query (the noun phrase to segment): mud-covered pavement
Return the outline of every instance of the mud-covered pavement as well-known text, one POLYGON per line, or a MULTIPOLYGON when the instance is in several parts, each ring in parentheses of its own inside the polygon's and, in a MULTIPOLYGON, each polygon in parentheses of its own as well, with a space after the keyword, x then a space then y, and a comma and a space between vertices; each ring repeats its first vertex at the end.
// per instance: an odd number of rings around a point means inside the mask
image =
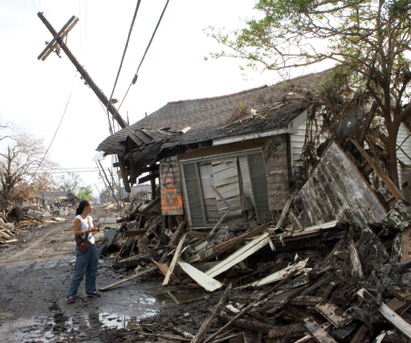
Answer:
MULTIPOLYGON (((115 337, 125 330, 116 330, 125 328, 129 329, 139 325, 142 320, 149 320, 159 315, 164 308, 166 313, 171 314, 176 306, 161 285, 161 280, 155 275, 145 279, 138 278, 120 285, 103 293, 101 298, 88 298, 84 293, 84 282, 80 287, 75 304, 67 305, 65 296, 75 264, 71 216, 67 216, 65 222, 47 225, 24 234, 17 244, 0 250, 0 342, 97 342, 116 341, 115 337)), ((100 259, 97 280, 97 287, 105 287, 130 276, 129 272, 112 270, 110 258, 100 259)), ((99 214, 93 213, 93 218, 100 218, 99 214)), ((149 339, 140 341, 153 341, 149 339)))

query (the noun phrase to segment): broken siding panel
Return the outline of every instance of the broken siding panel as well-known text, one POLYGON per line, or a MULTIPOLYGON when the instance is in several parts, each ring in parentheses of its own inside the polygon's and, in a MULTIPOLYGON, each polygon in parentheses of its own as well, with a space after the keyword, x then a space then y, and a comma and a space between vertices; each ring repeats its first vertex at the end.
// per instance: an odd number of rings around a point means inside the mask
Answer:
MULTIPOLYGON (((329 184, 332 183, 332 186, 336 192, 330 194, 336 195, 336 198, 339 203, 340 207, 334 207, 336 211, 336 218, 343 218, 347 220, 353 220, 358 219, 362 222, 367 222, 369 218, 367 220, 367 213, 369 213, 369 207, 372 206, 376 198, 374 194, 370 189, 368 192, 363 192, 361 188, 356 184, 360 183, 364 185, 365 179, 353 163, 349 167, 347 165, 345 177, 340 179, 339 177, 330 180, 329 184), (357 207, 357 212, 356 210, 355 215, 351 209, 357 207), (356 205, 361 203, 361 206, 356 205)), ((340 164, 329 163, 324 165, 325 169, 323 175, 337 175, 341 172, 340 165, 346 166, 342 160, 340 164)), ((347 158, 342 155, 336 155, 340 157, 347 158)))
POLYGON ((330 186, 330 182, 332 182, 332 177, 325 178, 323 173, 319 175, 314 176, 312 181, 315 185, 314 191, 317 197, 323 200, 321 204, 318 204, 315 202, 308 201, 305 205, 309 210, 309 216, 314 220, 319 223, 320 218, 328 218, 323 220, 325 222, 329 221, 329 218, 335 218, 335 209, 339 209, 342 204, 338 196, 327 196, 333 194, 333 192, 330 186))
POLYGON ((182 197, 181 188, 181 183, 178 162, 176 156, 165 159, 161 161, 159 170, 160 170, 161 199, 162 215, 180 215, 184 214, 182 197))
POLYGON ((267 188, 267 184, 266 171, 262 154, 261 152, 247 154, 249 165, 251 182, 253 191, 253 196, 257 218, 260 223, 264 223, 268 222, 272 220, 272 216, 269 207, 269 202, 267 188))
POLYGON ((289 185, 288 164, 287 141, 286 135, 279 135, 267 140, 264 153, 264 158, 267 174, 267 185, 269 200, 269 211, 281 211, 289 194, 289 185))
MULTIPOLYGON (((291 161, 291 164, 293 172, 301 165, 299 161, 301 157, 303 150, 307 133, 307 129, 306 120, 305 119, 301 125, 298 128, 295 133, 290 134, 291 161)), ((312 125, 313 136, 316 132, 321 132, 321 127, 324 121, 320 118, 317 118, 315 122, 312 125)), ((318 145, 326 141, 327 137, 319 133, 318 138, 318 145)))
POLYGON ((410 132, 407 127, 403 124, 401 124, 398 132, 397 141, 398 150, 397 151, 397 156, 400 161, 406 165, 409 166, 411 165, 411 141, 410 132))
POLYGON ((196 163, 188 163, 183 165, 184 176, 185 182, 186 198, 186 202, 187 208, 189 212, 189 216, 190 224, 194 226, 200 226, 206 224, 206 220, 204 211, 203 206, 202 195, 202 191, 200 185, 200 180, 198 171, 196 163))
MULTIPOLYGON (((316 192, 318 192, 318 197, 323 199, 320 209, 320 212, 316 212, 317 222, 321 218, 325 218, 332 220, 335 218, 342 218, 353 221, 360 216, 360 221, 365 222, 366 220, 360 208, 354 215, 351 209, 357 198, 351 188, 356 188, 344 180, 339 181, 339 177, 334 177, 340 173, 339 166, 333 163, 324 164, 324 172, 317 174, 318 180, 316 192)), ((367 203, 363 201, 365 207, 367 203)))
MULTIPOLYGON (((241 208, 240 193, 238 172, 237 157, 223 160, 213 160, 212 164, 214 179, 214 185, 219 194, 226 200, 230 207, 230 212, 228 217, 241 214, 241 208)), ((228 209, 224 200, 217 196, 217 205, 219 213, 221 214, 225 213, 228 209)))
POLYGON ((410 132, 406 125, 401 124, 399 130, 397 138, 397 151, 399 178, 399 184, 406 200, 411 202, 411 175, 410 171, 407 167, 411 166, 411 141, 410 132), (406 167, 402 167, 403 163, 406 167))
POLYGON ((306 129, 306 125, 304 121, 304 124, 298 127, 298 129, 296 133, 290 135, 291 158, 291 163, 293 170, 293 171, 297 168, 298 168, 300 164, 299 161, 300 160, 304 145, 305 141, 306 129))
POLYGON ((241 187, 243 199, 242 200, 242 209, 247 210, 254 206, 255 206, 253 197, 253 193, 251 181, 250 172, 247 155, 240 155, 238 158, 240 170, 241 187))
POLYGON ((312 176, 302 188, 299 193, 299 197, 302 201, 303 206, 310 221, 309 225, 316 225, 330 220, 353 219, 355 214, 355 218, 364 223, 377 223, 383 221, 386 215, 385 209, 357 168, 354 164, 336 143, 332 143, 324 154, 322 159, 314 171, 312 176), (326 201, 331 199, 332 197, 333 201, 326 201), (323 184, 327 185, 326 189, 323 184))

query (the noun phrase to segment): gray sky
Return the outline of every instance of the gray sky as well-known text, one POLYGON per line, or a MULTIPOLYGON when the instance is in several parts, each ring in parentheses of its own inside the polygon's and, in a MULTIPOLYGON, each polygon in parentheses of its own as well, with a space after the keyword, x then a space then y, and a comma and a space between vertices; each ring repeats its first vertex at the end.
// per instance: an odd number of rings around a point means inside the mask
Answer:
MULTIPOLYGON (((45 47, 45 42, 51 40, 51 34, 36 14, 41 11, 57 32, 74 15, 80 19, 68 36, 67 45, 76 58, 85 68, 102 91, 109 97, 112 91, 129 31, 137 0, 87 0, 0 0, 0 40, 2 47, 0 58, 1 77, 0 88, 1 99, 0 118, 2 123, 10 122, 31 135, 43 139, 45 148, 51 147, 47 157, 59 164, 59 170, 81 171, 80 175, 85 184, 102 189, 104 184, 96 172, 84 172, 97 168, 93 160, 99 143, 109 135, 109 126, 105 110, 91 89, 84 85, 73 65, 62 51, 60 59, 54 52, 44 62, 36 59, 45 47)), ((120 109, 120 114, 132 124, 170 102, 174 101, 224 95, 277 82, 274 74, 248 71, 246 76, 239 68, 239 60, 207 58, 210 53, 222 50, 213 39, 206 36, 203 30, 209 26, 231 29, 242 27, 244 19, 252 17, 253 0, 171 0, 139 73, 137 83, 132 86, 120 109)), ((143 55, 165 4, 166 0, 142 0, 114 97, 122 101, 143 55)), ((107 167, 111 163, 109 158, 102 163, 107 167)))

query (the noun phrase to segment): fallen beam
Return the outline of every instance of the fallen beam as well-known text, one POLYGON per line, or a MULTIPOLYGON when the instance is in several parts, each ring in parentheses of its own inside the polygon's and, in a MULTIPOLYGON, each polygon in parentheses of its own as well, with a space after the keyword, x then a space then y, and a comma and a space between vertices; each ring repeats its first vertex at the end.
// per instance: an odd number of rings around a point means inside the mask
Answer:
POLYGON ((191 343, 200 343, 202 340, 208 329, 211 325, 213 320, 223 304, 225 303, 229 293, 230 293, 232 288, 232 284, 230 283, 226 288, 222 296, 219 301, 215 306, 209 317, 203 322, 200 328, 195 336, 192 340, 191 343))
MULTIPOLYGON (((411 339, 411 325, 395 312, 388 307, 384 302, 378 308, 378 310, 383 317, 392 324, 409 339, 411 339)), ((370 293, 366 289, 362 288, 357 293, 361 298, 366 299, 371 299, 376 301, 376 298, 370 293)))
POLYGON ((136 274, 131 277, 122 280, 107 286, 100 288, 99 287, 99 291, 106 291, 119 285, 132 280, 143 275, 154 271, 157 270, 157 267, 152 267, 144 271, 140 272, 136 274))
POLYGON ((320 343, 337 343, 313 318, 307 318, 305 319, 304 320, 304 324, 307 329, 311 334, 316 341, 320 343))

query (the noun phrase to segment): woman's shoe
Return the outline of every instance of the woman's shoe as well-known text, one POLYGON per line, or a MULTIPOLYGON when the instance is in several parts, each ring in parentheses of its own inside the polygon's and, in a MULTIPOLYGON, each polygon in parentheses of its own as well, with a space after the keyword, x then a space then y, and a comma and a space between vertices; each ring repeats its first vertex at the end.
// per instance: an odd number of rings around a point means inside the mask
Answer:
POLYGON ((67 300, 67 304, 73 304, 75 302, 75 298, 73 297, 68 297, 67 300))
POLYGON ((89 294, 87 294, 88 297, 92 297, 94 298, 101 297, 101 294, 96 291, 93 292, 89 294))

